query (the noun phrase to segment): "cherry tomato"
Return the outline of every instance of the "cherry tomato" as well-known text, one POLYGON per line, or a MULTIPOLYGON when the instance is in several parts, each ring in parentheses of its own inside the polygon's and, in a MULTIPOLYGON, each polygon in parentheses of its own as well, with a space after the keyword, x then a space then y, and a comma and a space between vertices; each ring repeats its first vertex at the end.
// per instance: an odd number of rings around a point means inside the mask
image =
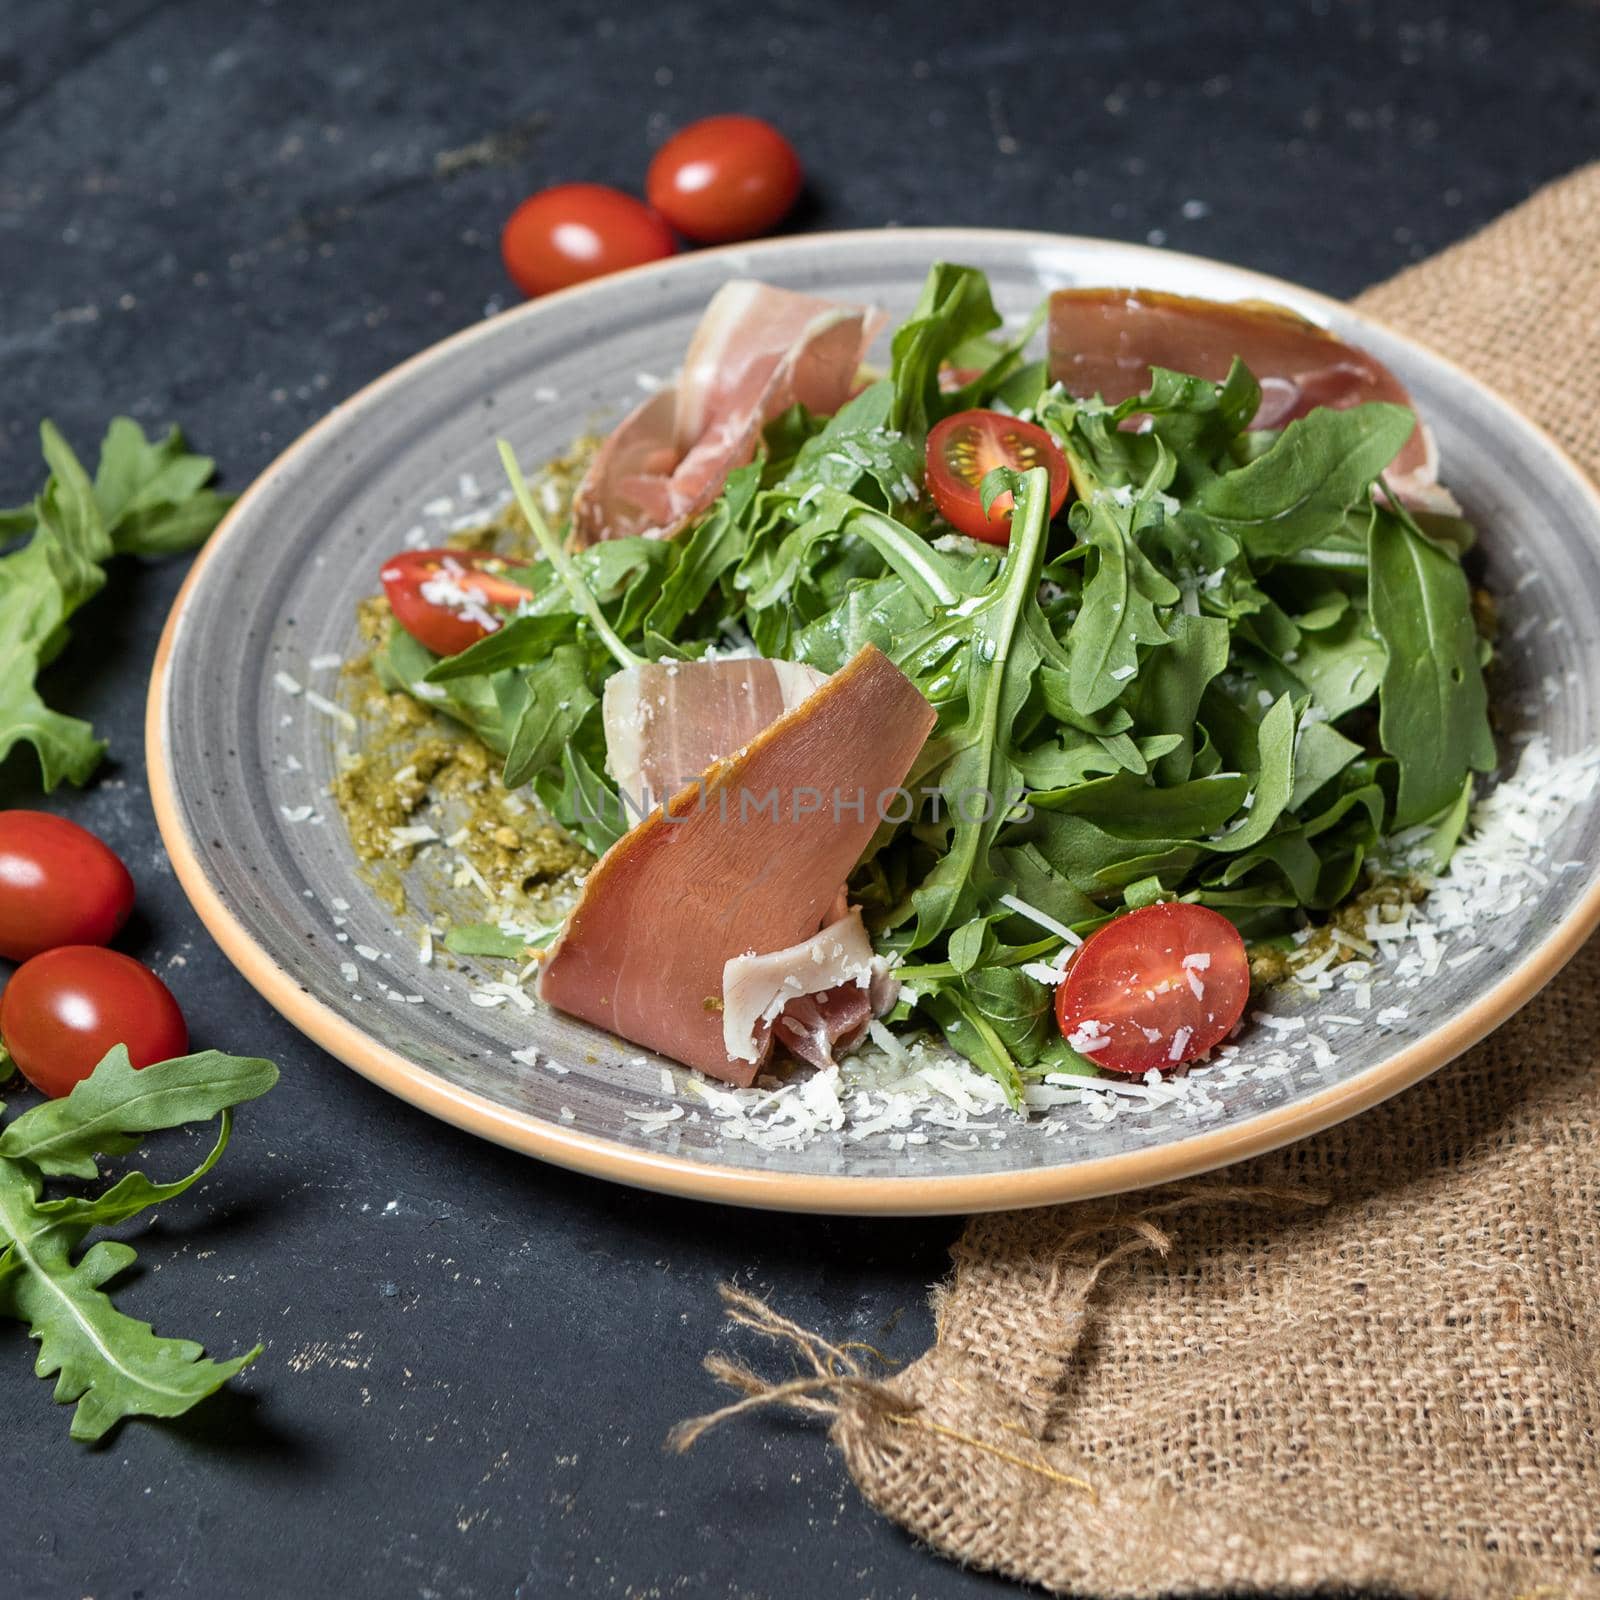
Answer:
POLYGON ((501 236, 502 259, 510 276, 526 296, 533 297, 612 272, 671 256, 676 245, 667 223, 642 202, 616 189, 593 183, 570 183, 541 190, 522 202, 506 223, 501 236))
POLYGON ((1049 513, 1053 518, 1065 501, 1071 482, 1067 462, 1052 438, 1043 428, 991 410, 975 409, 954 414, 935 425, 927 437, 927 482, 940 512, 960 533, 1000 546, 1009 542, 1013 495, 1008 491, 996 497, 986 518, 979 489, 986 474, 998 466, 1024 470, 1043 465, 1048 471, 1051 492, 1049 513))
POLYGON ((135 1069, 187 1053, 188 1035, 182 1014, 169 990, 155 974, 125 955, 99 946, 58 947, 36 956, 19 967, 0 994, 0 1037, 26 1079, 51 1098, 67 1094, 118 1043, 126 1046, 135 1069))
POLYGON ((84 828, 59 816, 26 810, 0 811, 0 957, 19 962, 60 944, 106 944, 121 929, 134 903, 134 884, 124 864, 112 850, 84 828))
POLYGON ((388 559, 379 574, 396 621, 413 637, 438 655, 455 655, 499 628, 503 619, 492 607, 513 609, 531 596, 531 591, 506 575, 524 568, 491 552, 434 549, 402 552, 388 559))
POLYGON ((718 243, 755 237, 774 228, 792 209, 804 179, 800 162, 790 142, 769 123, 750 116, 721 114, 692 123, 670 138, 655 155, 648 170, 646 189, 650 204, 686 236, 702 243, 718 243))
POLYGON ((1113 1072, 1141 1075, 1153 1068, 1166 1069, 1197 1058, 1222 1041, 1235 1026, 1249 997, 1250 975, 1244 942, 1232 924, 1215 910, 1180 902, 1162 902, 1120 916, 1093 934, 1076 954, 1056 995, 1057 1021, 1069 1044, 1097 1066, 1113 1072))

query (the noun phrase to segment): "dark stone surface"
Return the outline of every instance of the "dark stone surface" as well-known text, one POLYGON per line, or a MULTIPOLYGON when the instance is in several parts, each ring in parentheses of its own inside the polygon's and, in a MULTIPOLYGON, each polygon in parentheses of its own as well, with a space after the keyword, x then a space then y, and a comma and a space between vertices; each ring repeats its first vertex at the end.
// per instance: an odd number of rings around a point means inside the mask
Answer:
MULTIPOLYGON (((695 0, 646 8, 467 4, 7 0, 0 17, 0 505, 36 488, 35 423, 49 414, 87 451, 112 412, 183 422, 238 487, 336 400, 416 350, 510 300, 495 251, 499 222, 525 191, 556 178, 639 183, 651 148, 673 124, 714 110, 751 109, 785 125, 812 174, 803 227, 956 222, 1053 228, 1168 243, 1349 293, 1466 233, 1600 146, 1600 12, 1585 4, 1160 4, 998 8, 695 0)), ((938 1563, 866 1510, 813 1429, 756 1418, 675 1460, 660 1448, 669 1424, 718 1400, 698 1360, 722 1336, 714 1285, 733 1276, 803 1321, 910 1357, 929 1339, 925 1286, 941 1274, 954 1223, 791 1219, 726 1212, 602 1187, 479 1144, 392 1101, 303 1042, 244 985, 198 926, 168 869, 149 812, 140 747, 145 674, 180 568, 122 566, 48 683, 53 699, 108 731, 115 755, 95 787, 48 801, 111 839, 140 880, 140 918, 123 945, 167 974, 202 1044, 277 1057, 284 1083, 244 1115, 223 1167, 140 1236, 142 1269, 122 1294, 127 1307, 228 1354, 264 1338, 266 1354, 232 1391, 175 1426, 130 1425, 97 1452, 73 1445, 15 1327, 0 1329, 8 1514, 0 1577, 4 1597, 327 1596, 445 1600, 538 1595, 953 1596, 1003 1587, 938 1563)), ((0 806, 35 798, 27 762, 0 770, 0 806)))

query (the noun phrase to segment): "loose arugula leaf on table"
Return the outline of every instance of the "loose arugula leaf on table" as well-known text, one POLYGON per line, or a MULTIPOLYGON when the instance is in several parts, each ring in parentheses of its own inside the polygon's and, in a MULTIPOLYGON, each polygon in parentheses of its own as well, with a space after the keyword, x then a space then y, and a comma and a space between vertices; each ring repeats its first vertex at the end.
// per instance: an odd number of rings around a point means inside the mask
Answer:
POLYGON ((38 1178, 23 1164, 0 1163, 0 1225, 13 1240, 0 1257, 0 1311, 26 1323, 40 1346, 34 1369, 40 1377, 57 1376, 54 1397, 58 1403, 78 1402, 70 1430, 72 1438, 87 1442, 98 1440, 117 1422, 129 1416, 175 1417, 187 1411, 256 1359, 262 1346, 221 1364, 203 1357, 203 1347, 193 1341, 156 1336, 150 1326, 118 1311, 103 1286, 134 1262, 137 1253, 125 1243, 102 1239, 73 1261, 87 1226, 43 1216, 37 1203, 38 1178))
POLYGON ((174 426, 160 441, 151 441, 130 417, 113 418, 103 442, 94 481, 94 494, 116 553, 152 556, 168 555, 188 551, 204 541, 235 498, 206 488, 216 472, 213 458, 187 452, 182 432, 174 426))
POLYGON ((34 748, 46 792, 64 781, 82 786, 96 769, 107 747, 87 722, 51 710, 39 694, 35 680, 68 642, 67 620, 106 583, 105 564, 116 554, 167 555, 193 548, 209 534, 230 501, 203 487, 214 471, 210 458, 187 454, 177 429, 153 443, 131 419, 118 417, 107 431, 93 481, 53 423, 41 424, 41 446, 50 475, 31 505, 0 513, 0 543, 21 536, 27 541, 0 559, 0 761, 24 742, 34 748))
POLYGON ((94 1157, 120 1155, 134 1148, 145 1134, 211 1118, 226 1109, 266 1093, 277 1082, 277 1069, 270 1061, 205 1051, 134 1070, 125 1047, 118 1045, 65 1097, 43 1102, 17 1117, 0 1135, 0 1159, 27 1160, 45 1174, 90 1179, 99 1176, 94 1157))
POLYGON ((201 1344, 156 1335, 150 1326, 118 1311, 104 1287, 135 1260, 135 1250, 120 1241, 100 1240, 78 1254, 92 1228, 113 1226, 180 1195, 214 1168, 229 1143, 232 1107, 266 1092, 278 1078, 271 1062, 204 1052, 134 1070, 120 1045, 65 1098, 43 1103, 17 1117, 0 1136, 0 1312, 23 1321, 40 1347, 34 1368, 40 1377, 56 1376, 55 1400, 76 1405, 70 1432, 76 1440, 95 1441, 126 1416, 179 1416, 257 1358, 261 1345, 225 1363, 205 1359, 201 1344), (128 1172, 99 1195, 44 1198, 44 1176, 98 1177, 96 1156, 129 1151, 146 1133, 220 1115, 218 1138, 202 1163, 181 1179, 155 1183, 139 1171, 128 1172))

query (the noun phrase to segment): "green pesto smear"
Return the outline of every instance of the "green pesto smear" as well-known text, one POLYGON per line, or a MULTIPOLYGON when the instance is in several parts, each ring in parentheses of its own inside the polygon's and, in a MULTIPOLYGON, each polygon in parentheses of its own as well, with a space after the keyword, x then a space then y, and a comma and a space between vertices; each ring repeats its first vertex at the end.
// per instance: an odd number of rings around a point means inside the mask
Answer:
MULTIPOLYGON (((497 896, 495 905, 482 901, 486 921, 538 926, 558 919, 576 891, 576 879, 594 860, 589 851, 549 820, 535 799, 506 787, 500 757, 469 729, 395 686, 380 668, 396 625, 382 595, 363 599, 356 613, 364 650, 344 667, 340 697, 361 726, 356 748, 341 759, 332 794, 374 891, 397 916, 416 911, 431 925, 437 904, 410 905, 412 897, 442 902, 463 858, 497 896), (449 840, 450 857, 435 883, 413 869, 427 865, 419 823, 449 840)), ((513 503, 481 524, 452 534, 443 541, 450 548, 486 550, 522 560, 533 554, 532 533, 513 503)), ((564 458, 548 465, 540 480, 563 517, 596 440, 584 438, 564 458)), ((470 932, 451 945, 465 954, 510 954, 524 948, 490 927, 476 940, 470 932)))

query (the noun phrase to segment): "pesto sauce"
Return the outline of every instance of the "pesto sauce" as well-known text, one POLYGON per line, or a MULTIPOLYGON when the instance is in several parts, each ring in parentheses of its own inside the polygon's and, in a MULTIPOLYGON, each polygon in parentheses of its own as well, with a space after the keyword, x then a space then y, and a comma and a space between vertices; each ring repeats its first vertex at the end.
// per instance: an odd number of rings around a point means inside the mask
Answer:
MULTIPOLYGON (((441 862, 463 856, 503 902, 503 916, 544 922, 576 892, 577 880, 595 859, 545 816, 536 799, 504 788, 500 759, 469 731, 406 694, 385 689, 373 664, 391 626, 391 610, 381 594, 360 601, 356 621, 366 650, 343 669, 340 699, 361 723, 358 747, 343 757, 332 790, 355 852, 377 894, 398 916, 408 910, 407 874, 424 848, 395 832, 425 823, 451 842, 441 862)), ((487 549, 514 558, 537 556, 532 534, 513 502, 481 525, 449 535, 444 544, 455 549, 487 549)), ((541 487, 551 485, 562 516, 598 439, 586 436, 542 474, 541 487)))

